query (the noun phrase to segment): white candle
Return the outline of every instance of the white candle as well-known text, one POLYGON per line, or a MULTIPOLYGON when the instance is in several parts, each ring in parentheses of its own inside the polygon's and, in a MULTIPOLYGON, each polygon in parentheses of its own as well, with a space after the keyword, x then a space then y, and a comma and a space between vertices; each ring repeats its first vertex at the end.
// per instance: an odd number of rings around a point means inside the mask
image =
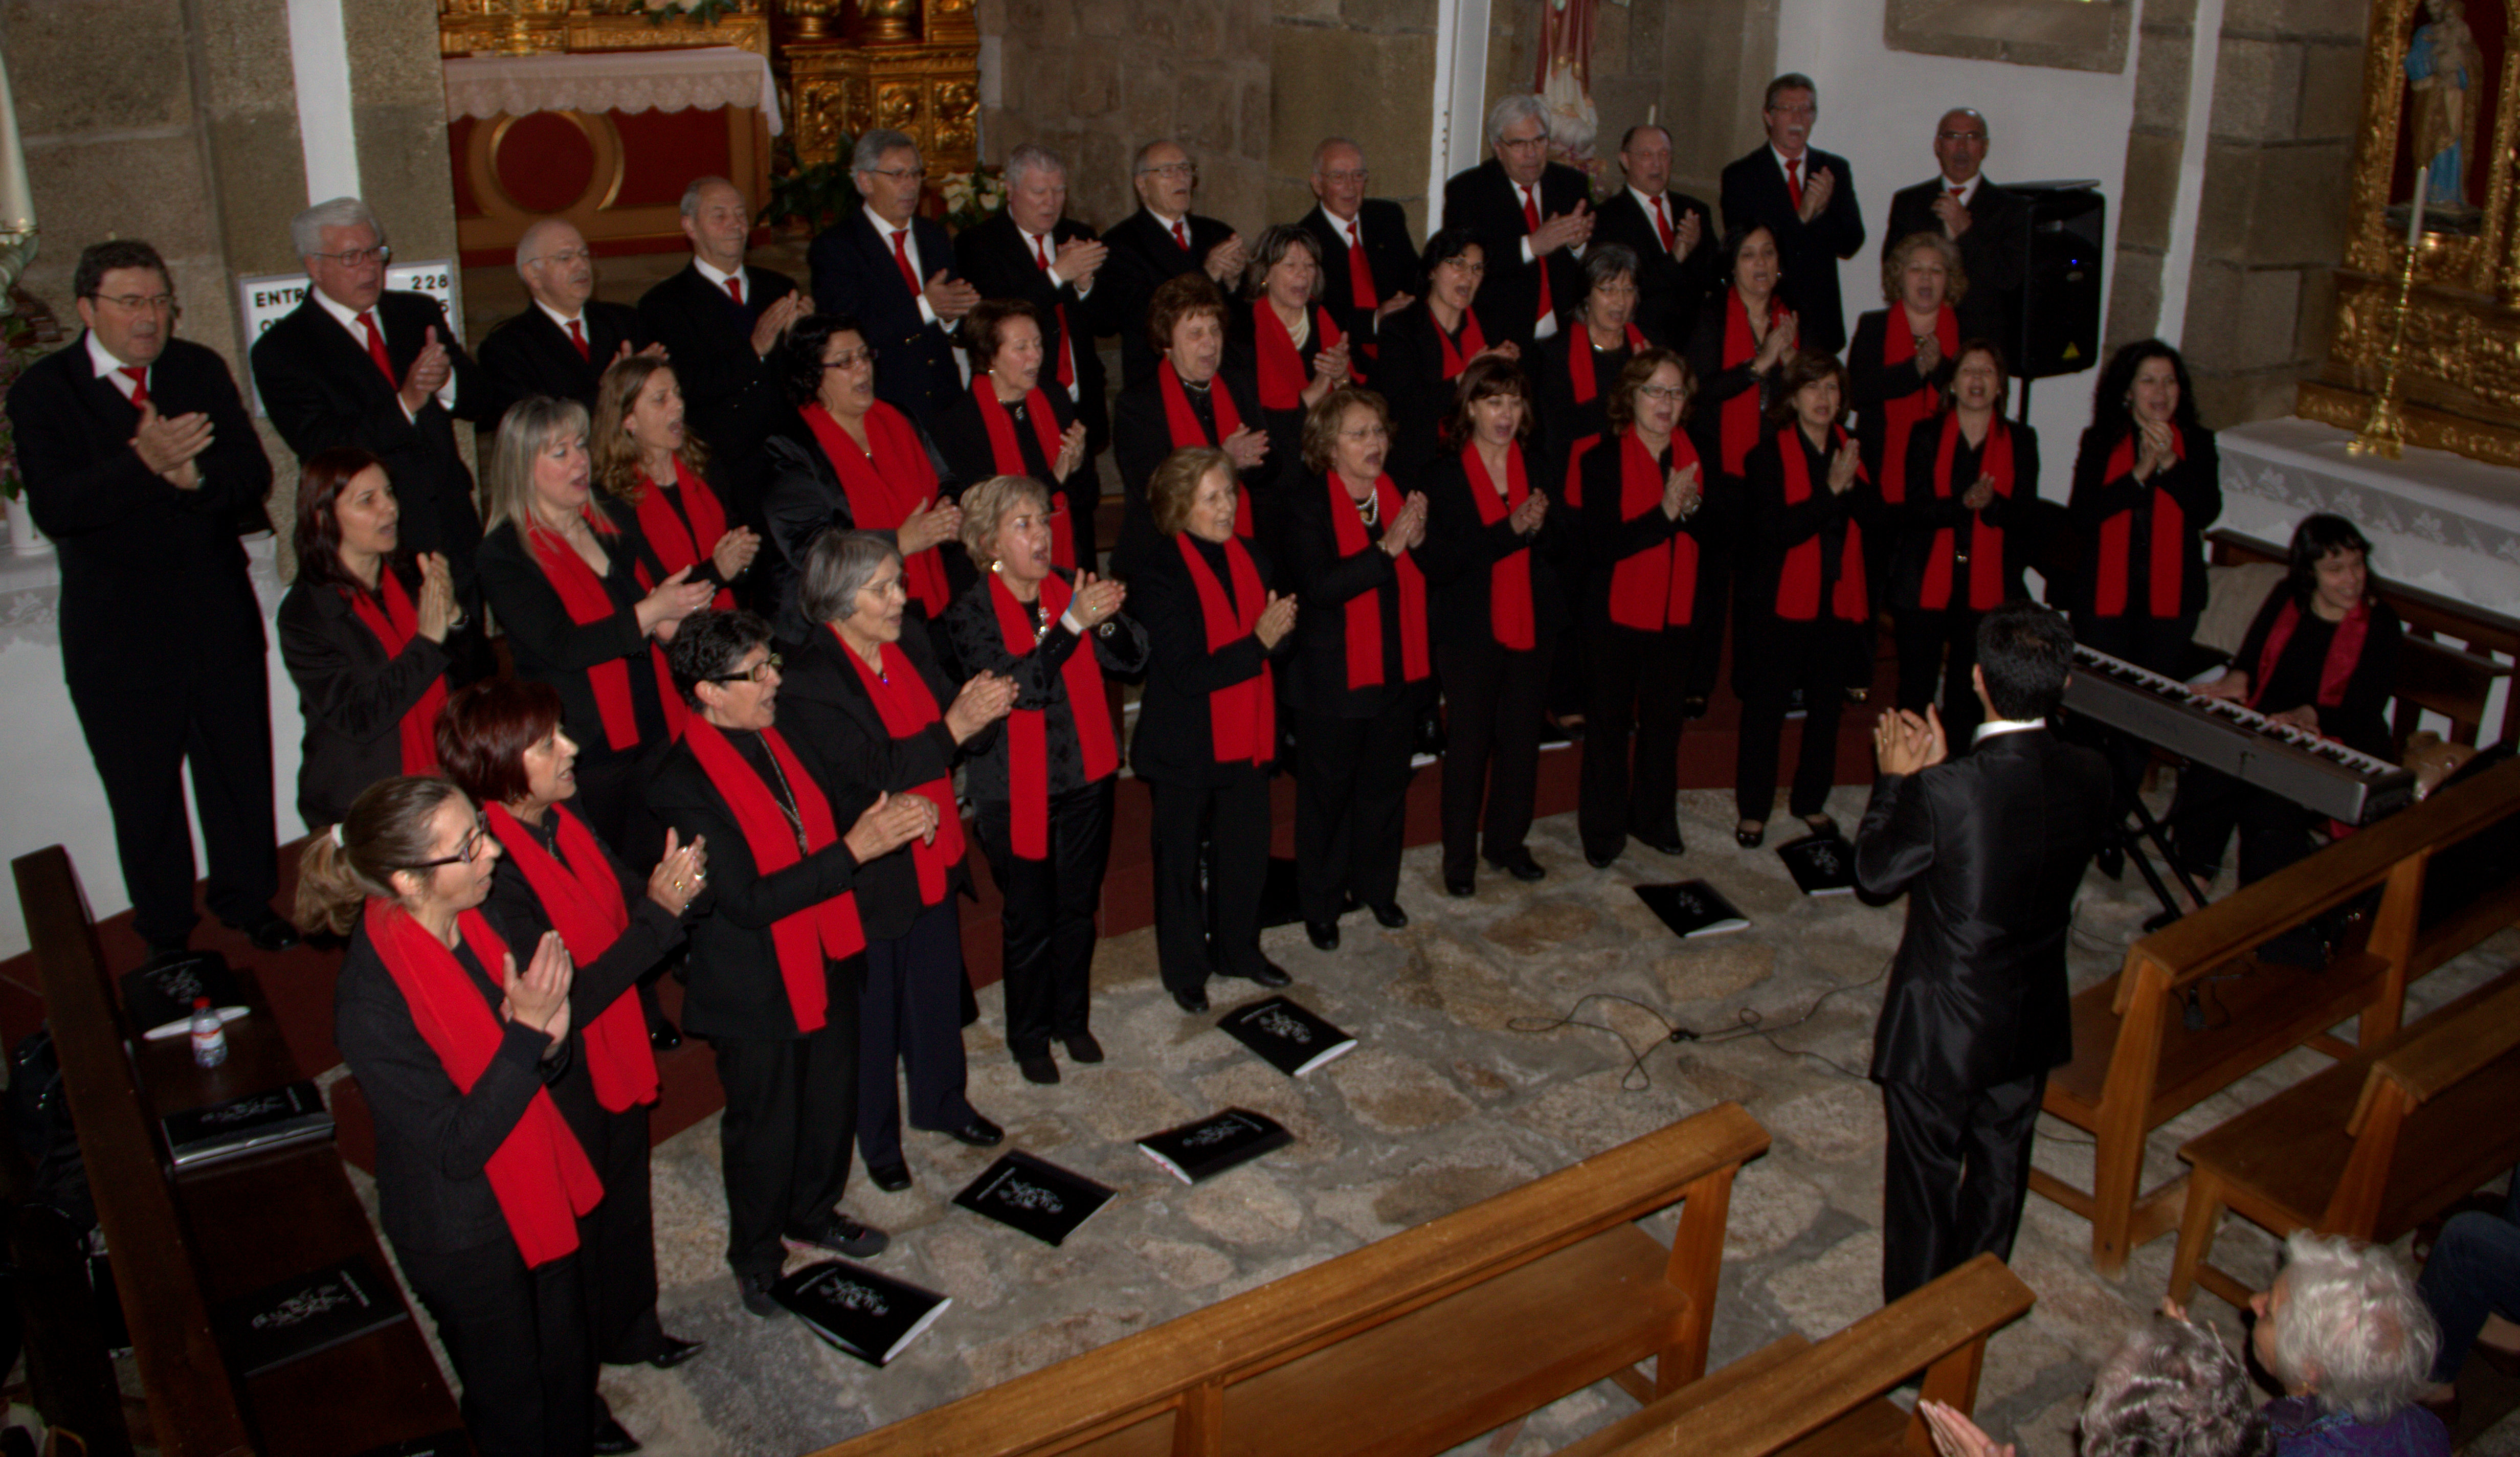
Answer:
POLYGON ((0 231, 28 232, 34 227, 32 199, 5 64, 0 64, 0 231))
POLYGON ((2423 222, 2428 182, 2428 167, 2418 165, 2414 175, 2415 179, 2408 237, 2408 246, 2411 254, 2420 247, 2423 231, 2423 222))

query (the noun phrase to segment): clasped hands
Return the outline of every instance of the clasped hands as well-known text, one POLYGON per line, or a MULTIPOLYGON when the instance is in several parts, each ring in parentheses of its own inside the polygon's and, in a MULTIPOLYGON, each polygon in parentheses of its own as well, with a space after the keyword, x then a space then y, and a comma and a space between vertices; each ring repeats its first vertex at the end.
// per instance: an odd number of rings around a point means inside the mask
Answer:
POLYGON ((1907 774, 1943 763, 1949 754, 1946 733, 1937 709, 1929 704, 1923 718, 1903 709, 1881 714, 1874 730, 1874 746, 1877 768, 1882 774, 1907 774))

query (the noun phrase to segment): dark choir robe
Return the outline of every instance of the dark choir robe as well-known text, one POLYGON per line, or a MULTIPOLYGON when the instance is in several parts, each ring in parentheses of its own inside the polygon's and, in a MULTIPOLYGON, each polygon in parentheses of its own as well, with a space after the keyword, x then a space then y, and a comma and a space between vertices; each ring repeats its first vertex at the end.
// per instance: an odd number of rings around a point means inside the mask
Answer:
POLYGON ((583 358, 565 328, 535 302, 495 326, 480 344, 477 358, 489 381, 490 402, 474 424, 483 436, 493 436, 506 412, 522 399, 538 396, 574 400, 593 414, 601 379, 625 343, 634 353, 652 342, 647 328, 635 307, 589 298, 578 318, 588 345, 583 358))
MULTIPOLYGON (((2136 482, 2130 468, 2111 474, 2117 447, 2130 431, 2121 423, 2089 427, 2079 441, 2068 507, 2079 556, 2072 586, 2062 596, 2073 614, 2078 641, 2148 668, 2180 677, 2186 644, 2205 602, 2203 534, 2219 515, 2222 502, 2218 452, 2213 432, 2193 425, 2180 429, 2183 453, 2148 481, 2136 482), (2156 612, 2151 591, 2151 549, 2156 505, 2166 498, 2181 511, 2180 587, 2175 614, 2156 612), (2127 544, 2123 563, 2110 563, 2102 550, 2115 518, 2122 518, 2127 544), (2124 585, 2118 611, 2108 611, 2104 574, 2124 585)), ((2138 441, 2129 441, 2129 467, 2136 457, 2138 441)))
MULTIPOLYGON (((399 653, 388 655, 383 641, 357 614, 341 588, 313 582, 301 573, 284 597, 276 618, 284 661, 297 689, 304 723, 297 792, 297 810, 308 828, 340 823, 359 793, 380 779, 403 773, 400 721, 449 670, 454 658, 447 647, 415 633, 399 653)), ((406 565, 388 565, 415 605, 420 596, 420 574, 406 565)))
POLYGON ((1908 438, 1905 502, 1882 509, 1893 536, 1881 596, 1892 611, 1899 663, 1898 707, 1920 714, 1936 699, 1935 684, 1939 674, 1941 715, 1948 734, 1964 738, 1983 714, 1971 682, 1977 622, 1989 606, 2025 595, 2022 574, 2048 508, 2038 499, 2039 443, 2033 427, 1997 418, 1989 431, 2002 430, 2011 451, 2012 494, 1997 494, 1982 510, 1970 511, 1961 503, 1986 466, 1987 441, 1972 445, 1963 431, 1953 430, 1950 465, 1939 465, 1949 412, 1920 421, 1908 438), (2003 534, 1993 601, 1979 601, 1974 592, 1979 577, 1972 548, 1979 521, 2003 534), (1926 603, 1928 573, 1943 585, 1941 602, 1926 603))
POLYGON ((1736 580, 1736 655, 1746 686, 1735 785, 1737 813, 1742 819, 1770 819, 1786 700, 1795 688, 1803 689, 1807 711, 1790 803, 1791 813, 1801 817, 1822 814, 1834 775, 1835 740, 1853 666, 1865 648, 1867 622, 1851 621, 1837 609, 1838 587, 1845 573, 1847 533, 1877 530, 1877 496, 1862 477, 1842 496, 1827 488, 1828 465, 1838 446, 1816 450, 1797 422, 1772 428, 1747 459, 1739 564, 1736 580), (1811 543, 1818 546, 1818 610, 1812 619, 1788 619, 1780 609, 1781 589, 1793 549, 1811 543), (1788 505, 1782 450, 1800 450, 1811 487, 1807 498, 1788 505))

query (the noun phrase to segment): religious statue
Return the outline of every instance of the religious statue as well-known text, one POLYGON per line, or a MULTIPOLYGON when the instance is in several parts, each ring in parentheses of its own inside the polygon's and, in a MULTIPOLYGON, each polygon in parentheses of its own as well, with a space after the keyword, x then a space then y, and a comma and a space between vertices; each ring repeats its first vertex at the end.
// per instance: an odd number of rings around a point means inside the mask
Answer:
POLYGON ((2415 28, 2404 63, 2411 96, 2411 149, 2427 212, 2471 215, 2475 210, 2465 196, 2467 161, 2472 153, 2476 120, 2475 88, 2486 79, 2481 50, 2465 19, 2463 0, 2424 0, 2429 21, 2415 28))

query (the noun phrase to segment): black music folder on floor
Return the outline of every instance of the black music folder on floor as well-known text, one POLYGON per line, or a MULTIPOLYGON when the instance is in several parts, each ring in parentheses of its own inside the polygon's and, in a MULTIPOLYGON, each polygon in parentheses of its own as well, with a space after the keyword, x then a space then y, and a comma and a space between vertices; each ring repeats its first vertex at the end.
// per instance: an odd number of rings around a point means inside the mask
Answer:
POLYGON ((1161 1167, 1186 1183, 1195 1183, 1293 1142, 1291 1133, 1282 1126, 1261 1114, 1238 1108, 1230 1108, 1214 1115, 1137 1139, 1137 1146, 1161 1167))
POLYGON ((1114 1197, 1115 1190, 1020 1150, 1010 1150, 953 1198, 952 1203, 1057 1247, 1114 1197))
POLYGON ((1639 885, 1633 888, 1639 899, 1675 933, 1684 939, 1695 939, 1747 929, 1751 922, 1729 899, 1702 878, 1668 884, 1639 885))
POLYGON ((952 1299, 844 1260, 812 1263, 783 1277, 773 1286, 772 1297, 797 1316, 815 1336, 846 1353, 881 1368, 949 1307, 952 1299))
POLYGON ((1355 1038, 1282 993, 1228 1012, 1217 1025, 1289 1077, 1301 1077, 1356 1046, 1355 1038))
POLYGON ((1854 847, 1835 834, 1814 834, 1778 846, 1778 855, 1783 861, 1801 891, 1808 896, 1851 895, 1855 887, 1854 847))

